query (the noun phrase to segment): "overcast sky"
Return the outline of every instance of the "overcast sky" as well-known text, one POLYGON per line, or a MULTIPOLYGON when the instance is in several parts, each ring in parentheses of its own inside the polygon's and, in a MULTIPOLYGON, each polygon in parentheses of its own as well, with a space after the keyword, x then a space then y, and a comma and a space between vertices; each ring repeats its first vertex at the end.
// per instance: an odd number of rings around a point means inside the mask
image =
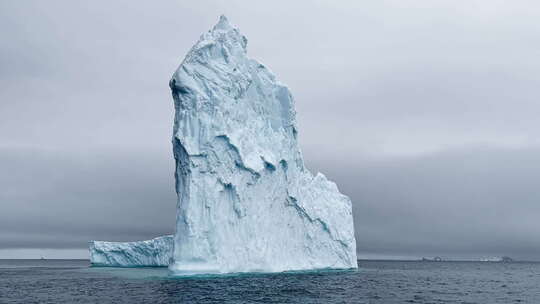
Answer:
POLYGON ((222 13, 248 37, 248 53, 272 69, 281 81, 289 85, 296 100, 301 144, 308 168, 326 173, 352 199, 359 257, 418 257, 422 256, 471 257, 509 255, 517 258, 540 260, 540 4, 536 1, 465 0, 461 1, 202 1, 1 1, 0 13, 0 257, 87 257, 87 242, 92 239, 125 241, 145 239, 173 232, 175 214, 174 171, 171 143, 173 105, 168 86, 168 79, 200 35, 212 27, 222 13))

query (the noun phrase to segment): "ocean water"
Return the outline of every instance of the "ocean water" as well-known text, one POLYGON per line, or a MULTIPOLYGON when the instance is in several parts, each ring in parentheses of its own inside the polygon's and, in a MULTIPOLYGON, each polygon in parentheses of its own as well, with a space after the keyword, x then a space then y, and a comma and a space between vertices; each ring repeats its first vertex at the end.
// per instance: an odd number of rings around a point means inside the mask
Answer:
POLYGON ((379 261, 359 261, 359 269, 354 271, 336 271, 266 274, 251 274, 180 278, 170 278, 166 268, 90 268, 88 260, 0 260, 0 303, 237 303, 528 303, 540 303, 540 263, 443 262, 379 261))

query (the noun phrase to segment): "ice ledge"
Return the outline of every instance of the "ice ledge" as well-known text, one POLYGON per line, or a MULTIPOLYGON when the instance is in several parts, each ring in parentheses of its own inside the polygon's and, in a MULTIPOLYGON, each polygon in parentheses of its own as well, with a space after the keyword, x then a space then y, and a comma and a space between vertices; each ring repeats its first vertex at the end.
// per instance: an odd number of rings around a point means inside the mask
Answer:
POLYGON ((172 260, 173 244, 173 235, 166 235, 149 240, 130 242, 89 241, 90 261, 92 266, 125 267, 154 267, 169 266, 172 260))

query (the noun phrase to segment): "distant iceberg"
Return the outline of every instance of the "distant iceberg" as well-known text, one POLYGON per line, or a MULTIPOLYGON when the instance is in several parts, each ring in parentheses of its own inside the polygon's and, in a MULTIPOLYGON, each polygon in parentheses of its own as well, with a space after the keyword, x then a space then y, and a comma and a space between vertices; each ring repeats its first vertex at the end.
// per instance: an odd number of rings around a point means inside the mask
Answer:
POLYGON ((513 262, 513 259, 507 256, 503 256, 501 257, 484 257, 479 260, 482 262, 507 262, 505 263, 513 262))
POLYGON ((90 263, 94 266, 129 267, 156 266, 167 266, 171 263, 173 248, 173 235, 168 235, 144 241, 128 242, 89 241, 90 257, 90 263))

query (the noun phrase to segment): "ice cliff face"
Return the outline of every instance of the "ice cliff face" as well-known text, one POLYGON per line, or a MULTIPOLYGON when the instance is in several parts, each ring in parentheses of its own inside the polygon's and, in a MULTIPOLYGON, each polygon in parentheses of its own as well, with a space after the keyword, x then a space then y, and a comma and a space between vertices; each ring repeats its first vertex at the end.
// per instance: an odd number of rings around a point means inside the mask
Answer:
POLYGON ((93 266, 137 267, 138 266, 167 266, 171 263, 173 248, 173 235, 167 235, 150 240, 133 242, 115 242, 91 241, 89 245, 90 251, 90 261, 93 266))
POLYGON ((355 239, 350 199, 339 192, 337 186, 320 173, 314 176, 305 167, 298 144, 294 102, 289 89, 277 80, 273 73, 262 64, 248 57, 246 51, 247 39, 222 16, 212 30, 204 34, 189 52, 171 79, 170 84, 176 112, 174 121, 173 148, 176 164, 177 218, 172 270, 175 274, 194 273, 216 273, 258 271, 277 271, 357 267, 355 239))

